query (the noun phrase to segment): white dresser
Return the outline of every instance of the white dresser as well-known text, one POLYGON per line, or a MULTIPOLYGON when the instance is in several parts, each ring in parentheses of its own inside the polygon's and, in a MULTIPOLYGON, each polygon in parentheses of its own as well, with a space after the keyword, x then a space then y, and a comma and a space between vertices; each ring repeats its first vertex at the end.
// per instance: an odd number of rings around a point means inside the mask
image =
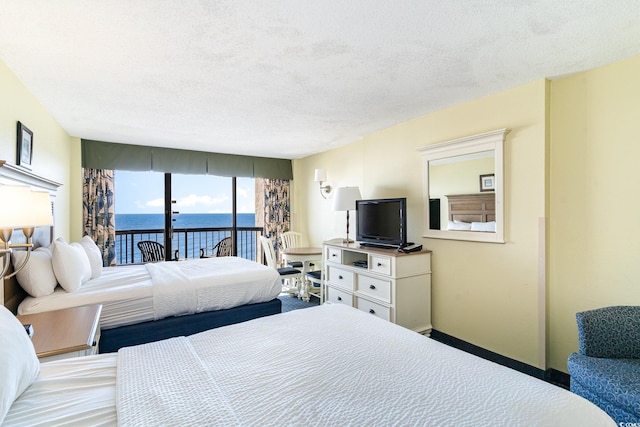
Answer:
POLYGON ((323 253, 325 274, 326 300, 335 303, 346 304, 407 328, 428 335, 431 331, 431 251, 425 250, 409 254, 400 253, 394 249, 383 249, 360 246, 356 243, 347 244, 340 242, 328 241, 323 244, 323 253))

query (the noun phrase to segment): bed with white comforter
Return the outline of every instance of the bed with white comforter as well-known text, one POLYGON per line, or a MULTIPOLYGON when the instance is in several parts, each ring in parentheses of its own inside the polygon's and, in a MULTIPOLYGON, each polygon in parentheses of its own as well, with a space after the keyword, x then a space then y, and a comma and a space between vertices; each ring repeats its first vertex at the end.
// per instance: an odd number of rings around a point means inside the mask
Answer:
POLYGON ((257 426, 309 425, 524 426, 615 426, 614 422, 599 408, 571 392, 439 343, 416 333, 352 308, 334 304, 325 304, 315 308, 294 311, 212 330, 188 337, 177 338, 120 350, 118 355, 104 355, 42 364, 39 376, 13 404, 5 420, 6 425, 37 425, 53 423, 80 425, 185 425, 218 425, 257 426), (61 399, 59 388, 65 391, 61 399))
POLYGON ((243 305, 270 301, 277 297, 281 290, 280 277, 275 269, 237 256, 191 260, 164 262, 150 264, 122 266, 104 268, 100 277, 87 281, 76 292, 67 292, 60 286, 50 295, 38 297, 27 296, 18 307, 18 314, 29 314, 91 304, 102 304, 101 328, 106 329, 179 315, 227 309, 243 305))

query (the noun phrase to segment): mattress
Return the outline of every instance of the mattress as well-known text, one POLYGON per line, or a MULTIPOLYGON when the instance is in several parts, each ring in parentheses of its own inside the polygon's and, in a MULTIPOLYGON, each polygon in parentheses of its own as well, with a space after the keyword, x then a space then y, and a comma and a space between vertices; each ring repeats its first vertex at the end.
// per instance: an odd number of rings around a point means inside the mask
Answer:
MULTIPOLYGON (((69 293, 58 286, 52 295, 41 297, 26 297, 18 307, 18 315, 30 314, 91 304, 102 304, 101 328, 106 329, 140 323, 155 319, 153 283, 145 265, 129 265, 104 268, 101 277, 87 281, 77 292, 69 293)), ((212 297, 208 304, 214 309, 229 308, 241 305, 268 301, 277 297, 281 290, 280 278, 275 270, 252 261, 237 257, 221 257, 182 261, 180 263, 210 267, 216 277, 212 281, 211 291, 220 296, 218 300, 212 297)))

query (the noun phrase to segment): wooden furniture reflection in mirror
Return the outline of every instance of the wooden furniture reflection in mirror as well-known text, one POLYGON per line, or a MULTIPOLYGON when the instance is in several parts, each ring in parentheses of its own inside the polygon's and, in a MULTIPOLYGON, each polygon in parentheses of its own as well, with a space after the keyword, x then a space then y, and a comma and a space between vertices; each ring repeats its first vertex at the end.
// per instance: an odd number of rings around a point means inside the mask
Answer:
POLYGON ((474 222, 484 222, 495 221, 496 217, 495 210, 495 194, 491 193, 482 193, 478 194, 454 195, 447 195, 449 210, 449 220, 465 222, 469 223, 474 222))
MULTIPOLYGON (((0 185, 25 185, 30 187, 34 190, 45 191, 49 192, 53 209, 56 193, 61 184, 57 182, 44 178, 17 166, 7 163, 3 160, 0 160, 0 185)), ((25 291, 21 288, 15 276, 7 280, 0 278, 1 283, 0 290, 0 303, 16 314, 18 304, 26 297, 25 291)), ((34 249, 40 246, 48 246, 52 241, 54 234, 54 227, 40 227, 36 229, 32 238, 33 248, 34 249)), ((22 243, 27 242, 20 228, 13 231, 11 243, 22 243)), ((5 260, 10 262, 8 255, 5 260)), ((0 258, 0 268, 3 261, 0 258)), ((2 201, 2 203, 7 203, 11 201, 2 201)), ((10 267, 9 273, 13 271, 10 267)))

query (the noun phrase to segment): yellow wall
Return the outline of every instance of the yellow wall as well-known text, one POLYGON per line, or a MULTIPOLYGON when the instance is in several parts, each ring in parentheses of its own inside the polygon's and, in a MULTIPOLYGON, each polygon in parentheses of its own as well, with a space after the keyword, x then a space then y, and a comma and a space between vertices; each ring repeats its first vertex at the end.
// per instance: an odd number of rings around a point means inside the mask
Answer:
POLYGON ((16 158, 16 124, 19 120, 33 132, 33 147, 32 172, 43 177, 63 184, 57 192, 55 208, 55 227, 56 235, 69 239, 73 237, 71 233, 70 210, 72 195, 70 182, 73 151, 73 140, 38 101, 4 64, 0 61, 0 92, 1 96, 0 109, 0 159, 5 160, 9 163, 15 164, 16 158))
POLYGON ((317 183, 313 183, 313 168, 326 168, 328 183, 333 186, 359 185, 363 198, 373 198, 406 196, 408 200, 408 238, 433 250, 432 267, 433 325, 435 329, 531 365, 543 367, 540 320, 544 320, 544 306, 538 303, 538 219, 545 215, 545 166, 547 81, 542 80, 421 117, 365 137, 351 145, 296 161, 294 171, 294 210, 297 214, 297 228, 309 236, 310 243, 319 244, 325 239, 344 236, 344 212, 331 212, 331 201, 321 199, 317 183), (421 239, 423 223, 423 197, 421 160, 417 148, 443 141, 497 129, 504 127, 512 129, 505 145, 505 169, 506 245, 429 239, 421 239))
POLYGON ((562 79, 553 81, 551 95, 551 130, 549 294, 550 354, 551 365, 557 369, 566 369, 566 357, 577 348, 575 312, 607 305, 640 305, 640 165, 640 56, 635 58, 562 79))

